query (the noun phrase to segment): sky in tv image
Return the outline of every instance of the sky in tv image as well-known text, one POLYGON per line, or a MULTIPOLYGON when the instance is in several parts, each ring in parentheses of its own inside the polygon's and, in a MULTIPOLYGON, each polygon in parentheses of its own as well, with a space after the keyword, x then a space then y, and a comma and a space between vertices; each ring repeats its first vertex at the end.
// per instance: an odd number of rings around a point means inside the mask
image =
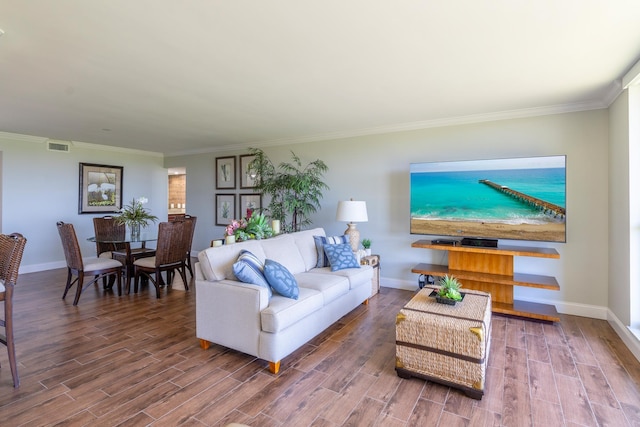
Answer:
MULTIPOLYGON (((411 164, 410 171, 411 195, 410 193, 411 232, 418 234, 440 234, 451 235, 456 233, 428 229, 436 225, 433 221, 470 222, 489 224, 541 226, 540 231, 545 225, 562 224, 561 237, 557 236, 548 240, 546 235, 542 240, 564 241, 564 224, 566 220, 566 169, 565 156, 446 162, 418 163, 411 164), (563 208, 542 210, 531 204, 524 201, 522 195, 530 197, 534 201, 543 201, 549 206, 563 208), (485 181, 495 184, 489 186, 485 181)), ((489 230, 478 233, 489 238, 491 233, 501 230, 489 230)))

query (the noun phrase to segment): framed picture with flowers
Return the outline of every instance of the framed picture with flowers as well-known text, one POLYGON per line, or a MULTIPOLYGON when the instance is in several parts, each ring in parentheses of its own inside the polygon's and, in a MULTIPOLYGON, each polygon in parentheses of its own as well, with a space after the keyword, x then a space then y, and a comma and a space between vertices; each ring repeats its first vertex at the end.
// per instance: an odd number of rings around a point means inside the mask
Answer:
POLYGON ((123 167, 86 163, 79 163, 79 193, 78 214, 113 213, 119 211, 122 207, 123 167))
POLYGON ((250 218, 253 212, 256 211, 260 213, 262 206, 262 195, 258 193, 254 193, 250 194, 239 194, 239 210, 240 208, 239 216, 243 218, 250 218))
POLYGON ((216 194, 216 225, 222 226, 226 226, 232 221, 235 216, 236 209, 235 208, 235 194, 216 194))

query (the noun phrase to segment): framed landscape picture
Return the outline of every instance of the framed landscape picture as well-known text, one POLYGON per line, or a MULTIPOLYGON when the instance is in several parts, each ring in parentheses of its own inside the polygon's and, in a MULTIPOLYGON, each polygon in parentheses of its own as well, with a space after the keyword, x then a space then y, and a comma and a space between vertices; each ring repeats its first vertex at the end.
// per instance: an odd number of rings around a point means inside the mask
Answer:
POLYGON ((122 199, 123 167, 85 163, 79 163, 79 199, 78 210, 79 214, 100 213, 114 213, 122 208, 122 199))
POLYGON ((216 225, 222 226, 226 226, 234 219, 235 213, 235 194, 216 194, 216 225))
POLYGON ((239 200, 240 216, 245 218, 249 218, 254 211, 260 212, 262 205, 262 195, 257 193, 251 194, 239 194, 239 200))
POLYGON ((236 156, 229 156, 227 157, 218 157, 215 159, 216 175, 216 189, 236 189, 236 156))
POLYGON ((253 188, 256 184, 256 180, 257 176, 255 170, 252 170, 250 167, 251 162, 255 159, 255 155, 240 155, 240 188, 244 189, 249 188, 253 188))

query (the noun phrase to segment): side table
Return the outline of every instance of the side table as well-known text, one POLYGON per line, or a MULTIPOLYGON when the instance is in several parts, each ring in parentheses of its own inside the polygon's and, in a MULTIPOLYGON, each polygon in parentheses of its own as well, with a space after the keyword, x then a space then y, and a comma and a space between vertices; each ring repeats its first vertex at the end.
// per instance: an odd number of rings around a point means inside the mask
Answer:
POLYGON ((375 295, 379 292, 380 286, 380 255, 370 255, 361 258, 360 265, 369 265, 373 267, 372 290, 371 297, 375 295))

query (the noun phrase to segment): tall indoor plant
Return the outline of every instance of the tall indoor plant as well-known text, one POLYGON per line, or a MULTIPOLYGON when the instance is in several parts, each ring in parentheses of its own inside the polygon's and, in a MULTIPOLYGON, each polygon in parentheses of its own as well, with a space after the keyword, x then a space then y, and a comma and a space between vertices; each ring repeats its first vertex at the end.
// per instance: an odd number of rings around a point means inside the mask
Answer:
POLYGON ((288 163, 282 162, 276 167, 261 149, 249 148, 250 153, 255 156, 249 167, 256 172, 256 190, 270 197, 270 201, 266 210, 271 218, 279 220, 283 231, 288 232, 298 231, 311 224, 310 215, 320 209, 320 201, 323 196, 323 191, 329 188, 323 181, 323 175, 329 169, 322 160, 316 160, 303 167, 300 158, 291 151, 292 161, 288 163))

